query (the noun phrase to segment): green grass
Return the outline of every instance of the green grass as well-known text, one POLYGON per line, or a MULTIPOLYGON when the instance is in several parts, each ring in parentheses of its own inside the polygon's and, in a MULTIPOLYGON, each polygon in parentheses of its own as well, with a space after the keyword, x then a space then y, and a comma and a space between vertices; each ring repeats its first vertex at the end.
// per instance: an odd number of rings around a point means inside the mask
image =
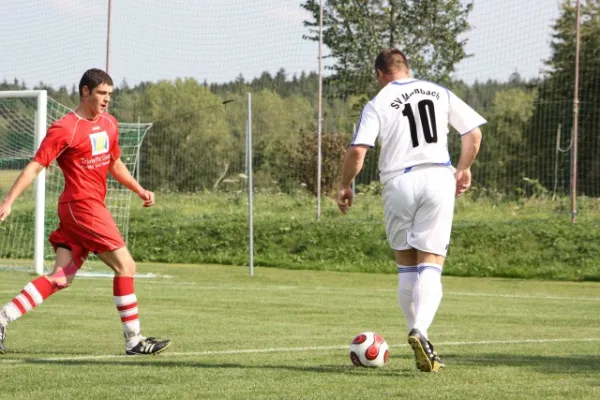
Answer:
MULTIPOLYGON (((512 201, 465 197, 458 200, 446 268, 446 275, 461 276, 532 278, 581 281, 600 281, 600 200, 591 198, 578 198, 578 224, 570 224, 569 198, 531 198, 512 201)), ((380 195, 359 195, 349 215, 342 216, 331 198, 323 198, 321 220, 315 221, 315 198, 300 194, 292 195, 257 193, 254 203, 254 260, 256 265, 282 268, 358 272, 395 272, 391 252, 385 236, 380 195)), ((156 206, 144 210, 137 198, 133 197, 130 215, 128 246, 137 261, 176 263, 207 263, 241 265, 248 262, 248 198, 242 193, 223 193, 173 194, 158 193, 156 206)), ((33 255, 33 202, 22 199, 14 205, 13 213, 6 222, 0 225, 0 259, 31 259, 33 255)), ((57 221, 50 221, 46 229, 48 233, 55 228, 57 221)), ((47 204, 49 212, 55 212, 56 204, 47 204)))
MULTIPOLYGON (((533 220, 557 219, 570 222, 571 201, 568 197, 548 198, 523 198, 519 200, 496 200, 485 198, 474 200, 470 195, 456 199, 455 222, 459 223, 524 221, 533 220)), ((171 214, 174 222, 185 222, 194 219, 235 219, 246 220, 248 212, 247 196, 242 193, 207 193, 197 194, 173 194, 157 193, 155 210, 160 210, 171 214)), ((316 215, 316 198, 301 194, 294 195, 257 193, 254 198, 255 218, 259 220, 292 220, 297 219, 314 220, 316 215)), ((325 221, 345 219, 363 223, 381 223, 383 219, 382 199, 380 195, 358 194, 354 206, 346 217, 341 215, 333 198, 324 197, 321 202, 321 218, 325 221)), ((579 197, 576 202, 580 220, 600 220, 600 199, 584 197, 579 197)), ((147 210, 142 209, 141 204, 134 199, 132 206, 132 213, 142 213, 147 210)))
MULTIPOLYGON (((569 280, 600 280, 600 229, 600 212, 597 199, 580 199, 581 213, 578 224, 571 224, 566 210, 568 199, 561 198, 556 200, 532 198, 524 201, 495 203, 489 200, 459 199, 446 269, 447 274, 457 276, 483 276, 569 280)), ((392 257, 384 230, 380 196, 360 196, 348 216, 342 216, 331 199, 324 199, 321 222, 314 221, 314 199, 301 196, 270 195, 260 194, 255 199, 254 229, 255 261, 256 265, 296 269, 307 269, 358 272, 394 272, 392 257)), ((247 198, 238 194, 220 195, 204 194, 199 196, 171 195, 158 198, 156 208, 142 210, 137 203, 132 210, 129 246, 136 259, 150 262, 244 264, 248 258, 247 198)))
POLYGON ((20 173, 22 171, 18 170, 0 170, 0 194, 8 191, 20 173))
MULTIPOLYGON (((72 287, 48 300, 41 307, 10 326, 6 344, 10 352, 0 358, 1 396, 2 400, 42 398, 53 399, 107 399, 118 398, 155 399, 481 399, 600 399, 600 321, 597 316, 600 284, 478 278, 444 277, 445 296, 430 335, 448 367, 439 374, 418 373, 405 342, 406 332, 396 300, 396 279, 394 275, 284 270, 259 268, 251 279, 244 267, 141 264, 138 271, 162 274, 158 279, 138 279, 136 285, 144 334, 171 337, 175 342, 168 352, 152 358, 125 358, 123 352, 119 319, 112 303, 111 279, 78 278, 72 287), (352 367, 346 349, 353 336, 366 329, 379 331, 392 347, 389 365, 378 370, 352 367)), ((0 297, 7 301, 32 278, 27 273, 0 271, 0 297)))

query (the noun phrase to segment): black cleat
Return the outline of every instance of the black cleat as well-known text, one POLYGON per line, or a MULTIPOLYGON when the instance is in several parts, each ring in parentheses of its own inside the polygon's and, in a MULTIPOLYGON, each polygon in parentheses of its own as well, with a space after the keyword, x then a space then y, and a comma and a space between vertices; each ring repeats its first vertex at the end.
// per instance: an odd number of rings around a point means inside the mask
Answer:
POLYGON ((6 353, 6 350, 4 346, 4 341, 6 337, 6 327, 4 324, 0 323, 0 355, 6 353))
POLYGON ((425 372, 438 372, 441 367, 438 356, 433 354, 433 349, 429 342, 420 331, 416 329, 412 329, 409 333, 408 338, 408 342, 413 350, 415 357, 416 365, 419 370, 425 372))
POLYGON ((171 345, 172 341, 169 339, 162 340, 158 340, 152 337, 141 339, 137 345, 130 349, 125 350, 127 355, 154 355, 160 353, 165 350, 171 345))
POLYGON ((435 350, 433 345, 432 343, 428 341, 428 343, 432 351, 434 361, 435 361, 439 364, 439 368, 445 368, 445 364, 441 359, 435 350))

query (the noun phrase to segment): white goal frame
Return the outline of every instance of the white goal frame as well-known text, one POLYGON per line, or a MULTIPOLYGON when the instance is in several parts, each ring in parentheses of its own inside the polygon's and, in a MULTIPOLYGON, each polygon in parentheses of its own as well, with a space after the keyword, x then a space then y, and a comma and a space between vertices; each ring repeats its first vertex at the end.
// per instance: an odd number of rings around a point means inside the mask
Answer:
MULTIPOLYGON (((46 185, 45 172, 44 168, 35 179, 35 224, 34 247, 34 266, 35 272, 39 275, 44 274, 44 237, 46 185)), ((47 90, 17 90, 15 91, 0 91, 0 98, 36 98, 35 126, 35 151, 37 150, 46 134, 47 122, 47 90)))

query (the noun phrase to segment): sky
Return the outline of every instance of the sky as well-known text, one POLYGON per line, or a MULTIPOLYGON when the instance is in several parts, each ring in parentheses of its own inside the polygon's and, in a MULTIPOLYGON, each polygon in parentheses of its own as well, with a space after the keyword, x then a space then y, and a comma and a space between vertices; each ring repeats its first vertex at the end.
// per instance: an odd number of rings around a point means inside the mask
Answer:
MULTIPOLYGON (((308 32, 302 23, 309 15, 300 6, 301 0, 112 0, 109 70, 117 86, 125 80, 130 85, 145 81, 183 77, 194 77, 200 81, 217 82, 231 81, 241 74, 247 79, 257 77, 264 71, 274 72, 283 67, 290 75, 304 71, 316 71, 318 67, 318 44, 301 38, 308 32)), ((105 68, 106 62, 108 0, 0 0, 0 80, 24 80, 30 87, 41 81, 54 87, 77 84, 84 70, 92 67, 105 68)), ((473 56, 458 65, 455 77, 471 82, 490 79, 505 80, 515 71, 526 78, 538 76, 550 54, 551 26, 559 14, 559 0, 476 0, 469 20, 473 28, 465 37, 468 41, 465 51, 473 56)))

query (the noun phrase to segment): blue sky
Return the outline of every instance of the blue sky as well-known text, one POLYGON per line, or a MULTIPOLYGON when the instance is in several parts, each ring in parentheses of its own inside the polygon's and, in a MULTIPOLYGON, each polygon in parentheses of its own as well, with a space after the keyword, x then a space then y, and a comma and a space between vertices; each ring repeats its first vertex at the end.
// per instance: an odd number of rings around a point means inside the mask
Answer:
MULTIPOLYGON (((265 70, 273 73, 283 66, 290 74, 317 69, 317 44, 301 39, 307 31, 301 23, 308 15, 299 5, 302 0, 113 0, 111 32, 110 72, 117 84, 126 79, 129 85, 144 81, 190 76, 211 82, 229 81, 241 73, 247 78, 255 77, 265 70)), ((83 71, 91 66, 104 68, 106 56, 106 34, 107 0, 7 0, 0 3, 0 79, 24 79, 29 86, 41 81, 55 86, 76 84, 83 71)), ((473 29, 468 35, 467 52, 475 55, 458 65, 456 76, 468 81, 492 79, 505 80, 514 70, 526 77, 537 76, 543 66, 541 60, 548 58, 551 26, 559 14, 559 0, 475 0, 475 7, 470 17, 473 29)))

